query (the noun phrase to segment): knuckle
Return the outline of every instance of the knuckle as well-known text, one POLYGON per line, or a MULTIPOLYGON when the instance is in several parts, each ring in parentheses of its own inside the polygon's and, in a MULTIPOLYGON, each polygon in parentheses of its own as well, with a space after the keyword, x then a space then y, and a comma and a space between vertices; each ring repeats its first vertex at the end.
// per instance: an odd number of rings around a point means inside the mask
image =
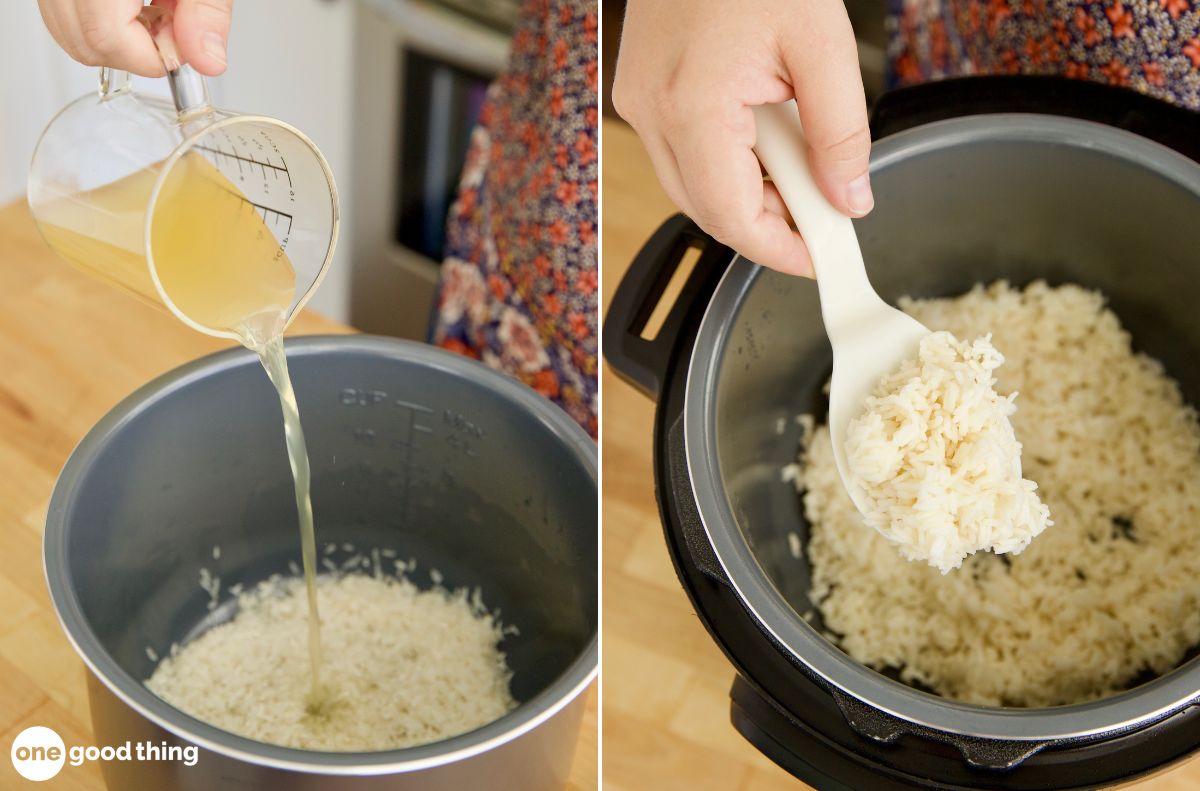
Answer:
MULTIPOLYGON (((90 60, 95 60, 97 55, 107 54, 113 45, 113 32, 111 27, 98 18, 90 16, 80 20, 80 33, 82 46, 81 53, 90 60)), ((94 63, 86 63, 86 65, 98 65, 94 63)))
POLYGON ((210 19, 227 21, 232 11, 232 0, 193 0, 193 8, 201 15, 210 19))
POLYGON ((739 218, 724 211, 714 211, 710 206, 700 205, 695 207, 692 219, 712 237, 723 244, 734 246, 741 240, 745 225, 739 218))
POLYGON ((627 64, 619 57, 611 93, 612 104, 617 113, 628 122, 655 128, 664 133, 677 127, 680 123, 681 109, 687 105, 687 83, 679 78, 681 66, 678 62, 659 65, 648 73, 642 72, 633 77, 627 64))
POLYGON ((694 117, 706 99, 702 92, 698 94, 696 87, 705 83, 688 72, 692 69, 687 62, 675 62, 666 73, 661 87, 655 92, 654 101, 655 117, 664 125, 672 129, 696 123, 694 117))
POLYGON ((623 77, 622 73, 618 71, 611 90, 611 99, 613 107, 620 117, 631 122, 634 113, 635 101, 632 93, 633 89, 623 77))
POLYGON ((668 198, 679 211, 686 211, 688 196, 681 188, 674 184, 663 183, 662 186, 668 198))
POLYGON ((82 65, 94 67, 102 65, 100 60, 94 52, 90 51, 82 41, 75 41, 73 40, 60 42, 64 50, 71 58, 82 65))
POLYGON ((665 130, 674 130, 682 123, 681 110, 683 103, 679 95, 677 86, 671 86, 661 92, 652 105, 654 117, 665 130))
POLYGON ((841 135, 835 135, 831 141, 820 146, 818 153, 825 160, 835 162, 844 162, 856 160, 867 157, 870 151, 871 140, 869 128, 861 125, 849 132, 841 135))
POLYGON ((636 127, 641 126, 663 130, 673 124, 672 115, 673 102, 666 92, 649 90, 644 83, 623 79, 618 74, 612 90, 612 100, 614 108, 621 117, 636 127))

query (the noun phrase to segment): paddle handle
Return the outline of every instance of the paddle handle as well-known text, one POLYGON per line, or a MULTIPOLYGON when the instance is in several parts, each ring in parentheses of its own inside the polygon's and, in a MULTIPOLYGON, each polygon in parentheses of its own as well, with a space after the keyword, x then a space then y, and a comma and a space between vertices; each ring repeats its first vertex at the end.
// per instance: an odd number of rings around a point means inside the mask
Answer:
POLYGON ((880 300, 869 281, 852 220, 829 203, 814 179, 808 160, 808 147, 794 100, 780 104, 753 107, 757 133, 754 150, 780 193, 810 253, 820 293, 823 318, 831 339, 843 321, 852 320, 859 309, 876 307, 880 300))

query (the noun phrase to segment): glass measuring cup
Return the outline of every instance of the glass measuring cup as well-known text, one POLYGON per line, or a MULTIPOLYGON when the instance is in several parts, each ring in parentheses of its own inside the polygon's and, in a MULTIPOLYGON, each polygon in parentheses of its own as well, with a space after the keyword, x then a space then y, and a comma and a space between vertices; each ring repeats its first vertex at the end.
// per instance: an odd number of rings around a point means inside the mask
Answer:
POLYGON ((204 78, 177 58, 169 9, 148 6, 139 18, 150 31, 166 66, 173 102, 134 93, 128 73, 101 68, 99 95, 87 95, 68 105, 47 125, 35 149, 28 180, 28 201, 45 241, 70 263, 167 310, 197 331, 253 345, 283 331, 311 296, 329 268, 338 235, 339 207, 335 182, 328 163, 313 142, 295 127, 272 118, 212 108, 204 78))

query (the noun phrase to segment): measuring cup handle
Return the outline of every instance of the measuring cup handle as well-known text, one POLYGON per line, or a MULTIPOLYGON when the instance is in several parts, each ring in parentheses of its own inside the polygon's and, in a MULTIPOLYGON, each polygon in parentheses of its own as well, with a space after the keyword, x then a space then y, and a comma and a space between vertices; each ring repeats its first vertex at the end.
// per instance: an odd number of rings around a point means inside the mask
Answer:
POLYGON ((105 67, 101 67, 99 77, 99 94, 102 101, 129 92, 131 88, 131 76, 129 72, 105 67))
MULTIPOLYGON (((173 10, 162 6, 145 6, 137 18, 151 35, 167 73, 167 77, 174 102, 180 119, 211 110, 211 102, 205 79, 190 66, 181 62, 173 33, 173 10)), ((101 67, 99 81, 99 93, 102 101, 127 93, 131 90, 131 74, 127 71, 101 67)))
POLYGON ((165 68, 173 100, 180 119, 210 110, 211 103, 205 79, 189 65, 181 62, 173 32, 173 10, 163 6, 147 6, 138 14, 138 21, 144 25, 154 41, 165 68))

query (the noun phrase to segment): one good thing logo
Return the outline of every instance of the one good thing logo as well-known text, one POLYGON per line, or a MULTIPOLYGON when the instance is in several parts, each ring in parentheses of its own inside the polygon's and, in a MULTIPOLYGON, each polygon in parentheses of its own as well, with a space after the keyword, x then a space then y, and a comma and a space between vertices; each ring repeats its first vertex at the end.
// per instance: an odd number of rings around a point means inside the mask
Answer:
POLYGON ((77 767, 88 761, 170 761, 181 762, 187 766, 195 766, 199 759, 198 746, 148 742, 126 742, 118 746, 73 745, 68 747, 54 730, 41 726, 33 726, 22 731, 14 740, 10 753, 13 766, 22 777, 32 781, 44 781, 57 776, 66 762, 77 767))
POLYGON ((24 778, 34 781, 43 781, 55 777, 63 767, 67 754, 66 748, 62 739, 54 730, 41 726, 34 726, 24 729, 14 740, 11 751, 11 758, 15 769, 24 778))

